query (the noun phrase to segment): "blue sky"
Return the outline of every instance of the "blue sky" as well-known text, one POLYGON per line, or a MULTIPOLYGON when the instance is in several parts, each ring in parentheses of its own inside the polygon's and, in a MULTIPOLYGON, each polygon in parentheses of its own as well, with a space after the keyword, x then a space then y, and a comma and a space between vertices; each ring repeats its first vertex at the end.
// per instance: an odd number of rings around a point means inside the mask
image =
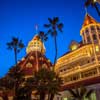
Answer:
MULTIPOLYGON (((13 51, 11 51, 7 50, 7 48, 6 43, 10 41, 13 36, 17 37, 23 40, 24 44, 25 44, 25 48, 18 54, 18 58, 19 60, 26 55, 26 48, 28 44, 28 43, 34 36, 36 32, 35 31, 35 25, 38 24, 40 30, 46 31, 43 26, 44 23, 48 23, 48 17, 52 18, 53 17, 57 16, 61 19, 59 20, 64 23, 63 33, 59 33, 57 38, 58 48, 58 58, 70 49, 68 48, 70 44, 70 43, 72 40, 81 41, 80 31, 84 18, 85 14, 84 3, 85 0, 0 0, 0 77, 5 75, 10 67, 13 65, 14 65, 14 55, 13 51)), ((53 63, 55 53, 54 50, 54 43, 53 38, 49 37, 48 41, 46 42, 45 43, 46 51, 46 55, 53 63)), ((97 21, 100 21, 100 18, 97 13, 96 10, 91 7, 89 7, 88 10, 89 14, 94 17, 97 21)))

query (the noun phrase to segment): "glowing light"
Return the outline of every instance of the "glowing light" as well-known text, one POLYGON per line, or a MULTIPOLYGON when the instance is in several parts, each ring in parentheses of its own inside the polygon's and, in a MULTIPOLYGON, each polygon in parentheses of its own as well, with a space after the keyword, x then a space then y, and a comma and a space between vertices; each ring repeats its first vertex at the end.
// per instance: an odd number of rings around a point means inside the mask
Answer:
POLYGON ((96 46, 96 51, 99 52, 99 46, 96 46))
POLYGON ((77 45, 72 45, 71 49, 72 51, 77 49, 77 45))

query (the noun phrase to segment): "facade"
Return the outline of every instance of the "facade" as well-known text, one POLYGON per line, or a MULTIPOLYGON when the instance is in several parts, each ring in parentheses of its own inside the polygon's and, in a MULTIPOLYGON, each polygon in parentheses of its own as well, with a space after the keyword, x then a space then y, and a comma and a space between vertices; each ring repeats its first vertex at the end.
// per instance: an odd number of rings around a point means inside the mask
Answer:
POLYGON ((24 71, 26 79, 28 77, 29 77, 34 74, 34 72, 39 70, 40 68, 45 67, 48 69, 50 69, 51 65, 52 65, 49 59, 46 58, 45 53, 46 50, 44 45, 39 36, 37 35, 34 36, 34 37, 29 43, 26 49, 27 54, 26 57, 22 58, 23 59, 19 62, 18 63, 18 64, 22 69, 24 71))
POLYGON ((64 80, 64 84, 62 86, 62 91, 64 92, 61 92, 62 96, 60 96, 66 99, 64 100, 68 100, 67 99, 69 95, 66 90, 69 88, 73 88, 78 87, 81 85, 83 85, 87 87, 88 89, 92 89, 91 88, 95 90, 95 92, 92 96, 92 100, 100 100, 100 23, 99 23, 92 17, 88 14, 86 14, 85 17, 82 27, 80 31, 80 35, 82 36, 82 41, 79 43, 75 41, 72 41, 70 45, 70 51, 66 53, 61 57, 57 60, 57 65, 56 63, 55 71, 60 74, 60 75, 63 79, 64 80))

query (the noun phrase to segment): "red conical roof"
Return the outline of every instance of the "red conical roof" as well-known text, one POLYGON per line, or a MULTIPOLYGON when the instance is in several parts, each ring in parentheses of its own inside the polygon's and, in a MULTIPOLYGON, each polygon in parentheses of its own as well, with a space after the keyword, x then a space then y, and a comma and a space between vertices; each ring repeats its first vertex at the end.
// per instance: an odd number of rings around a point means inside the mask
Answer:
POLYGON ((94 24, 98 23, 93 17, 88 14, 86 14, 82 27, 84 27, 90 24, 94 24))
POLYGON ((18 63, 18 64, 24 72, 26 76, 27 75, 33 75, 34 72, 37 71, 43 67, 46 67, 47 69, 51 69, 50 68, 52 65, 50 61, 50 60, 47 59, 46 56, 39 52, 34 51, 32 52, 31 52, 18 63))

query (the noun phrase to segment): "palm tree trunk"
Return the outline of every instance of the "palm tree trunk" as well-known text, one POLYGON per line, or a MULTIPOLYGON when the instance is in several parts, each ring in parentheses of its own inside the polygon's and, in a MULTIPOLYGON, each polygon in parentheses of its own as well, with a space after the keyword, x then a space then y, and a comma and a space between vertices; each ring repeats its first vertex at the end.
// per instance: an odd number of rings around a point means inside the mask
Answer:
POLYGON ((55 49, 55 53, 54 64, 54 68, 56 63, 58 51, 57 50, 57 39, 55 35, 54 37, 55 49))
POLYGON ((40 94, 40 100, 45 100, 45 93, 43 92, 41 93, 40 94))
POLYGON ((50 93, 48 93, 48 100, 50 100, 50 93))
POLYGON ((100 12, 95 2, 94 5, 94 6, 99 16, 100 16, 100 12))
POLYGON ((51 94, 50 99, 51 100, 55 99, 54 98, 54 94, 51 94))
POLYGON ((15 59, 15 65, 17 65, 17 49, 15 47, 14 51, 15 59))

